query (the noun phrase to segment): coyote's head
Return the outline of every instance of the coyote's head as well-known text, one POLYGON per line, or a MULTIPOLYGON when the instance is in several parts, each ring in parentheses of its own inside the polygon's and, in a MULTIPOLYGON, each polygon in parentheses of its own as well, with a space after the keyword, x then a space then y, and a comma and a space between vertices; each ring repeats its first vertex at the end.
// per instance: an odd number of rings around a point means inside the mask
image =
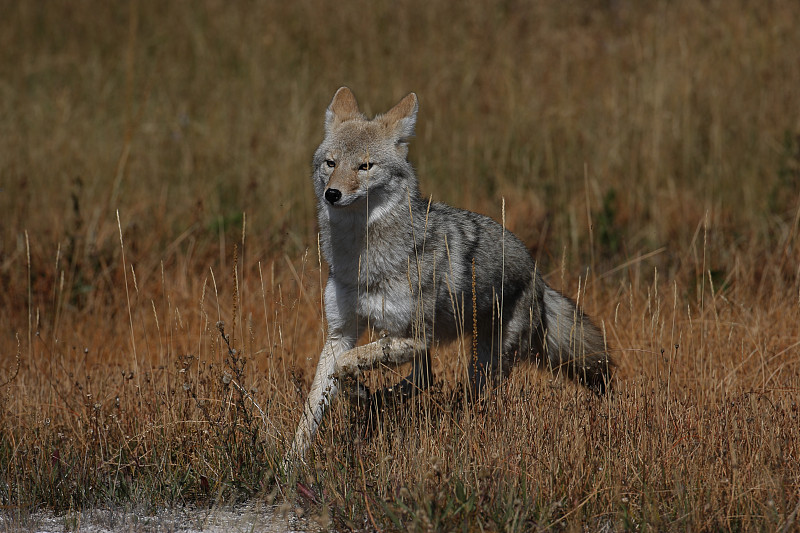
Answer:
POLYGON ((386 204, 405 199, 408 193, 416 195, 417 185, 413 170, 406 158, 408 151, 407 143, 414 133, 418 104, 416 94, 410 93, 389 111, 370 120, 359 109, 353 93, 346 87, 342 87, 335 94, 326 112, 325 125, 325 138, 315 153, 313 162, 314 168, 313 176, 315 191, 320 202, 320 209, 351 209, 366 213, 367 208, 370 213, 386 204))

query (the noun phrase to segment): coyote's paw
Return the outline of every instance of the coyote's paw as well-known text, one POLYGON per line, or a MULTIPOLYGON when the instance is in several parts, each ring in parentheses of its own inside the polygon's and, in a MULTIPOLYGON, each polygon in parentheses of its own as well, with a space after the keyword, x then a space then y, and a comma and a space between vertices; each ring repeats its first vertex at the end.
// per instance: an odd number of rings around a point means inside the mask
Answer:
POLYGON ((362 383, 356 380, 348 380, 343 384, 342 391, 351 403, 364 403, 370 401, 372 395, 368 387, 362 383))
POLYGON ((385 411, 386 403, 391 400, 387 398, 386 389, 381 389, 370 395, 365 413, 364 426, 365 431, 364 435, 368 439, 372 434, 381 424, 385 411))
POLYGON ((380 422, 385 414, 387 408, 396 407, 412 395, 405 385, 407 383, 401 382, 400 384, 390 387, 385 387, 372 394, 369 399, 369 409, 367 413, 367 421, 369 427, 373 427, 380 422))

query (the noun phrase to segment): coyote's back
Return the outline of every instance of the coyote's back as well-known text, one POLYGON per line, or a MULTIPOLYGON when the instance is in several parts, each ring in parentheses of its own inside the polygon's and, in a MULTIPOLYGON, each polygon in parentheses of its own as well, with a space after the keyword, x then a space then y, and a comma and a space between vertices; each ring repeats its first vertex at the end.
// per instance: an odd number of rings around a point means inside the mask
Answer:
POLYGON ((413 134, 418 107, 416 95, 412 92, 389 111, 370 120, 361 113, 350 89, 339 88, 326 112, 325 137, 314 156, 312 178, 317 199, 322 252, 330 268, 325 294, 328 333, 309 397, 290 455, 303 455, 313 437, 326 406, 336 396, 343 362, 357 359, 359 368, 372 364, 403 362, 383 347, 367 358, 363 349, 356 358, 355 342, 367 326, 381 331, 404 346, 417 346, 406 359, 414 359, 413 372, 391 391, 405 396, 427 387, 432 379, 429 349, 434 342, 455 340, 462 335, 475 335, 475 354, 467 365, 475 394, 480 394, 487 383, 502 379, 518 359, 536 360, 556 373, 563 373, 601 394, 609 385, 613 366, 600 331, 573 301, 547 285, 526 248, 518 238, 489 217, 422 198, 413 166, 407 161, 408 143, 413 134))

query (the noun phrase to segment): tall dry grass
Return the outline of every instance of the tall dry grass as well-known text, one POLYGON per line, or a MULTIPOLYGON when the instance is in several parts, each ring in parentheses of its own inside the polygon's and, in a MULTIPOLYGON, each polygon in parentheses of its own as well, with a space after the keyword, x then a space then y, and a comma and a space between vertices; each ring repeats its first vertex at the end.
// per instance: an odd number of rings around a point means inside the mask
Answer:
MULTIPOLYGON (((800 446, 797 399, 800 386, 800 91, 800 13, 792 3, 624 2, 471 4, 463 7, 440 2, 322 4, 317 2, 228 4, 5 4, 0 22, 0 404, 0 503, 9 514, 44 507, 65 510, 97 505, 147 507, 266 498, 340 528, 529 530, 533 529, 792 530, 800 519, 800 446), (460 403, 456 345, 434 352, 437 386, 401 409, 391 410, 367 437, 360 408, 338 403, 323 427, 308 466, 290 479, 276 469, 306 393, 323 337, 320 294, 326 271, 318 258, 308 160, 321 135, 324 108, 339 85, 350 85, 368 112, 382 110, 413 89, 422 99, 418 133, 410 151, 426 195, 498 217, 505 197, 506 225, 524 239, 553 284, 581 300, 603 326, 620 366, 614 396, 599 400, 561 380, 522 366, 490 401, 477 407, 460 403)), ((369 382, 397 379, 389 370, 369 382)))

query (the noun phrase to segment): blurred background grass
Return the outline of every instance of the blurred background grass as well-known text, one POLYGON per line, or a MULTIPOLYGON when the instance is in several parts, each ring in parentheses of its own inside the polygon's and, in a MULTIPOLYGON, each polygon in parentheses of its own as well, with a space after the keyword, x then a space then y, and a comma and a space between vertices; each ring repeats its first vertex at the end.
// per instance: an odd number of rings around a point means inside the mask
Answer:
POLYGON ((123 228, 144 256, 177 254, 176 238, 216 246, 220 231, 240 232, 242 212, 247 212, 252 245, 265 254, 295 253, 314 243, 314 199, 308 180, 310 155, 321 137, 323 111, 338 86, 350 85, 369 114, 382 110, 413 89, 422 99, 418 135, 411 152, 425 195, 499 217, 500 196, 506 197, 507 223, 531 248, 560 257, 564 245, 570 257, 588 263, 588 211, 592 216, 599 255, 605 268, 655 248, 686 249, 707 209, 727 239, 761 243, 794 217, 800 185, 800 31, 800 11, 793 2, 627 2, 623 1, 471 3, 467 5, 414 0, 398 3, 357 1, 335 6, 320 2, 221 2, 5 3, 0 30, 0 208, 4 214, 0 240, 0 273, 5 279, 23 258, 23 230, 31 234, 33 251, 49 258, 59 242, 70 260, 87 262, 90 255, 116 254, 116 208, 130 227, 123 228))
MULTIPOLYGON (((797 454, 796 406, 785 393, 797 388, 800 184, 800 15, 796 2, 655 1, 485 2, 227 2, 212 1, 55 3, 0 1, 0 364, 2 503, 69 507, 128 498, 156 503, 210 498, 228 482, 234 493, 276 492, 272 469, 283 445, 273 434, 264 440, 246 395, 230 410, 232 389, 218 379, 223 370, 244 381, 281 432, 290 434, 322 341, 314 196, 309 181, 311 154, 321 139, 324 111, 337 87, 349 85, 368 114, 383 111, 412 90, 421 98, 418 128, 410 153, 425 195, 499 218, 504 198, 506 225, 523 239, 551 277, 555 285, 574 295, 575 280, 594 266, 586 306, 603 323, 621 366, 620 415, 608 427, 608 447, 593 444, 597 409, 567 390, 534 387, 536 413, 511 394, 506 417, 480 421, 462 441, 460 422, 423 421, 419 456, 408 454, 406 437, 365 447, 367 458, 397 457, 369 474, 377 501, 390 501, 396 483, 418 488, 416 511, 450 503, 435 490, 444 478, 492 509, 519 517, 517 500, 544 525, 613 515, 637 525, 665 515, 664 524, 688 524, 699 529, 733 523, 784 525, 794 506, 796 468, 783 462, 797 454), (213 324, 222 318, 249 359, 247 377, 238 375, 213 324), (586 447, 572 453, 574 427, 550 436, 568 410, 589 419, 586 447), (485 485, 476 474, 514 464, 520 474, 485 485), (518 440, 512 430, 532 416, 545 426, 518 440), (435 457, 448 464, 443 477, 426 481, 435 457), (594 463, 604 464, 610 481, 595 481, 594 463), (757 386, 774 410, 748 396, 757 386), (496 443, 514 437, 521 456, 496 443), (706 425, 716 423, 710 439, 696 439, 706 425), (647 414, 655 386, 658 418, 647 414), (439 445, 444 426, 457 436, 439 445), (528 458, 531 447, 550 459, 528 458), (747 435, 769 443, 758 449, 747 435)), ((338 507, 361 519, 358 431, 335 412, 314 474, 338 507)))

